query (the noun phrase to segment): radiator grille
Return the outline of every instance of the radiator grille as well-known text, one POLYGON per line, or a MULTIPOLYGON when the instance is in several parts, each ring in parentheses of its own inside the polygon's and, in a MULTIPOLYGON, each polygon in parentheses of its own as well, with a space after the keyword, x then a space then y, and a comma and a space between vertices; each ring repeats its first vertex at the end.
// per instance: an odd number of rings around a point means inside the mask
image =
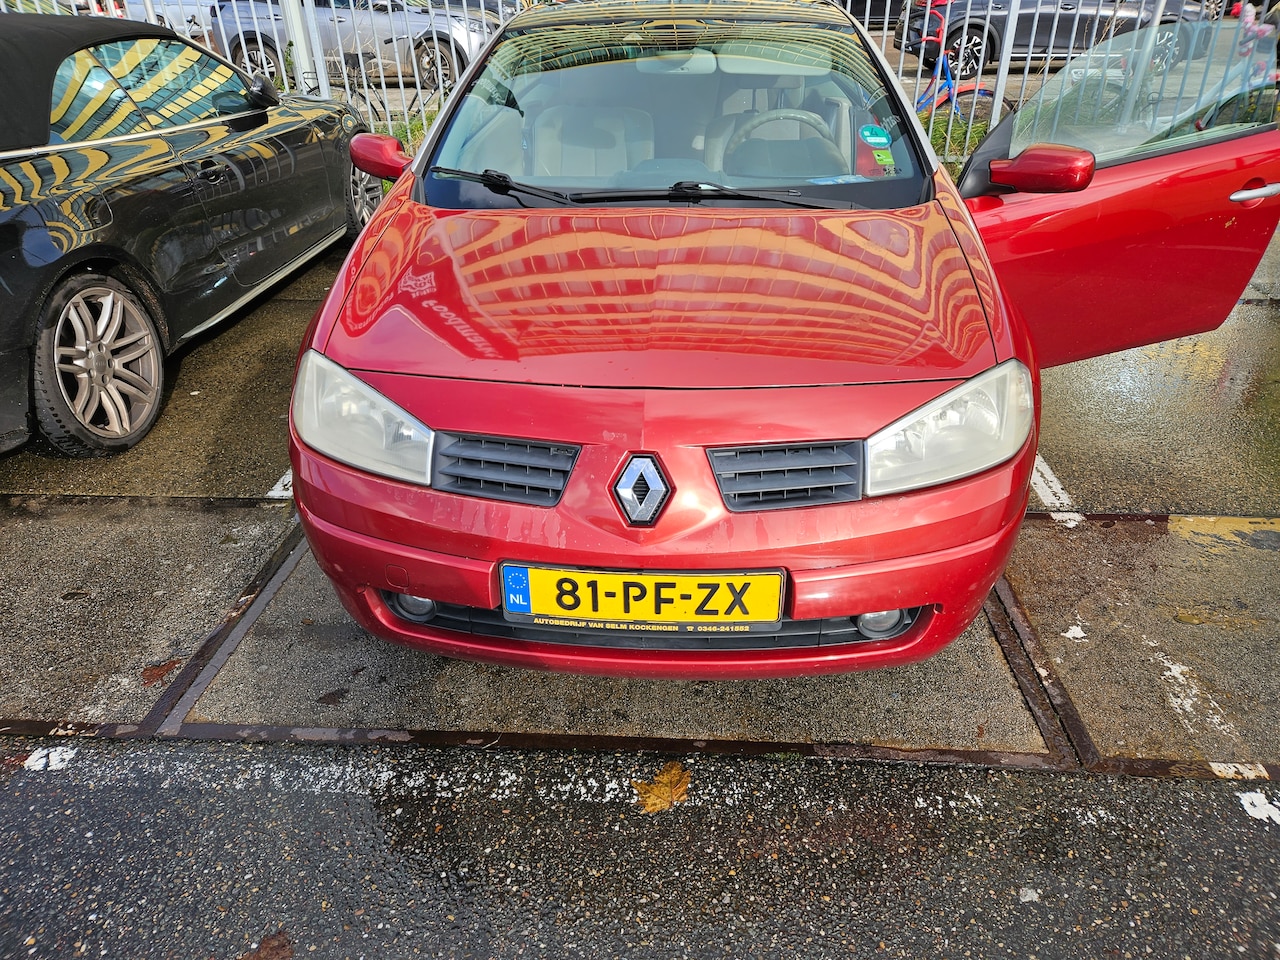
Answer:
POLYGON ((858 501, 862 494, 862 441, 841 441, 837 442, 740 447, 709 450, 710 462, 726 506, 730 511, 739 512, 787 508, 858 501))
POLYGON ((542 506, 553 506, 559 501, 580 450, 579 446, 495 437, 436 433, 432 474, 432 487, 438 490, 476 497, 542 506))
POLYGON ((505 620, 500 610, 485 610, 439 603, 435 616, 424 625, 426 629, 450 631, 472 636, 510 640, 627 649, 710 651, 818 647, 847 644, 902 643, 908 634, 913 635, 929 621, 929 608, 913 608, 906 612, 908 629, 887 642, 863 635, 857 628, 855 620, 847 617, 798 621, 784 618, 777 630, 745 633, 695 633, 647 632, 642 625, 623 629, 580 629, 512 622, 505 620))

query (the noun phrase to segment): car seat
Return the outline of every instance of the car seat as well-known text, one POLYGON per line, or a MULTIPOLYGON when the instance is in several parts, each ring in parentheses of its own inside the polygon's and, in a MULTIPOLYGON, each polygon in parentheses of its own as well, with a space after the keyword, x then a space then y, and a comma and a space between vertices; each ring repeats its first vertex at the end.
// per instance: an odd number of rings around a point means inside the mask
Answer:
POLYGON ((536 117, 531 125, 530 142, 533 175, 575 178, 609 178, 654 157, 654 129, 651 115, 640 109, 562 104, 549 107, 536 117))

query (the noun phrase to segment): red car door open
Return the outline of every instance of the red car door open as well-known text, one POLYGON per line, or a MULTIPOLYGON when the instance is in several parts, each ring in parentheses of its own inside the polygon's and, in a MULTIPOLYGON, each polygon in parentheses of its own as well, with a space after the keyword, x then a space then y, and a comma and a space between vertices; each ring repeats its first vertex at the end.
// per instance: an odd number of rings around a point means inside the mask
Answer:
POLYGON ((960 185, 1011 305, 1023 315, 1032 334, 1039 366, 1046 367, 1216 328, 1225 319, 1255 271, 1280 218, 1280 133, 1276 127, 1275 33, 1264 25, 1224 21, 1215 25, 1206 56, 1169 65, 1160 62, 1160 49, 1145 41, 1154 31, 1140 30, 1104 44, 1067 65, 1031 100, 992 133, 962 174, 960 185), (1002 193, 990 180, 990 162, 1018 156, 1027 146, 1048 142, 1085 148, 1097 158, 1097 170, 1086 189, 1067 193, 1002 193))

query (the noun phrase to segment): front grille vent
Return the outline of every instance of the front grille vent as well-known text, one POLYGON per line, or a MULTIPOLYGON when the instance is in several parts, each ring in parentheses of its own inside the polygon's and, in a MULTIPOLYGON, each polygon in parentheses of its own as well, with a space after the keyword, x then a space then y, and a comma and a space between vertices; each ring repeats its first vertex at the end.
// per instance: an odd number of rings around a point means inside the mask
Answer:
POLYGON ((841 441, 818 443, 742 447, 708 450, 710 462, 726 506, 731 512, 743 512, 851 502, 861 499, 862 473, 862 441, 841 441))
POLYGON ((437 433, 435 437, 432 471, 432 487, 442 491, 483 498, 542 506, 553 506, 559 501, 580 450, 579 446, 494 437, 437 433))
POLYGON ((815 648, 846 644, 904 644, 913 642, 930 623, 932 612, 930 608, 912 608, 905 613, 912 627, 909 632, 889 640, 866 636, 857 629, 856 618, 844 617, 808 620, 783 619, 777 630, 728 633, 722 631, 690 632, 648 631, 643 624, 628 626, 615 624, 614 629, 585 627, 577 628, 507 621, 500 610, 489 610, 439 603, 433 617, 425 623, 404 620, 406 628, 448 631, 470 636, 520 642, 568 644, 615 649, 722 651, 754 649, 815 648))

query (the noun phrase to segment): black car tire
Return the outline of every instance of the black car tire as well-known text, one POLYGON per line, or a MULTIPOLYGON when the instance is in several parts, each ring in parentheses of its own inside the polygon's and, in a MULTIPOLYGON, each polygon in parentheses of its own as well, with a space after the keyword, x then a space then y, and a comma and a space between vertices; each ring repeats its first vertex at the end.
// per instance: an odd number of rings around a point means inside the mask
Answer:
POLYGON ((1156 35, 1156 52, 1153 59, 1157 61, 1162 69, 1167 69, 1183 61, 1186 57, 1190 44, 1189 31, 1184 27, 1180 27, 1176 21, 1161 22, 1156 35))
POLYGON ((1173 47, 1168 60, 1168 66, 1176 65, 1185 59, 1196 60, 1203 59, 1208 53, 1213 40, 1212 22, 1205 20, 1199 21, 1173 21, 1165 25, 1171 30, 1177 29, 1173 39, 1173 47))
POLYGON ((284 65, 275 49, 271 45, 250 39, 236 46, 231 55, 231 61, 251 75, 262 74, 274 83, 277 87, 281 86, 284 76, 284 65))
POLYGON ((383 187, 380 179, 362 171, 352 163, 348 172, 346 193, 347 226, 346 235, 348 239, 355 239, 375 212, 383 197, 383 187))
POLYGON ((44 306, 34 344, 32 390, 37 423, 45 439, 59 452, 74 457, 96 457, 125 450, 136 444, 151 429, 160 411, 164 382, 164 350, 155 323, 143 298, 117 277, 87 271, 73 276, 57 287, 44 306))
POLYGON ((419 74, 418 79, 420 90, 438 92, 443 96, 452 88, 458 77, 458 65, 454 54, 449 45, 435 38, 423 38, 415 47, 415 53, 419 74))
POLYGON ((946 53, 955 80, 969 80, 979 75, 988 61, 988 38, 984 29, 979 25, 967 24, 947 36, 946 53))

